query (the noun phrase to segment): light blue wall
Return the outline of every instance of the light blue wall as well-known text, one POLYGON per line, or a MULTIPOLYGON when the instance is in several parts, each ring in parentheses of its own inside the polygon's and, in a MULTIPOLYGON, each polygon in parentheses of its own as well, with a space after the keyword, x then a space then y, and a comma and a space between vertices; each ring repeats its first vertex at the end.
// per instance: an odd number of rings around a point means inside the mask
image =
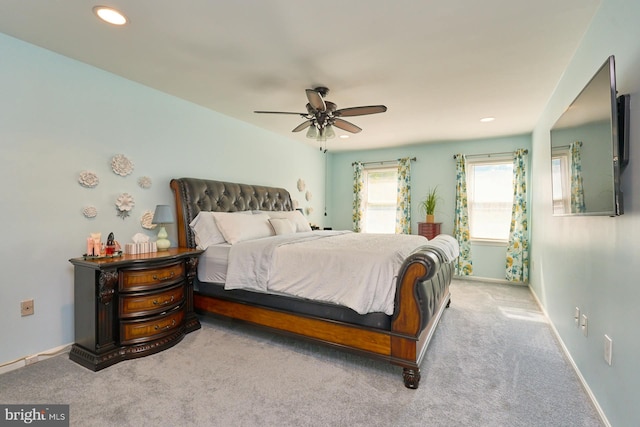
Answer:
MULTIPOLYGON (((487 139, 424 144, 391 149, 345 152, 333 153, 330 158, 331 169, 328 177, 330 193, 327 197, 330 201, 330 214, 325 222, 335 229, 352 229, 353 171, 352 162, 357 161, 365 162, 391 160, 403 157, 416 157, 417 161, 412 163, 412 233, 417 234, 417 223, 425 220, 417 205, 424 197, 429 188, 437 185, 442 199, 438 204, 435 215, 437 222, 442 222, 442 233, 453 234, 453 227, 455 203, 455 162, 452 155, 460 153, 467 155, 492 153, 511 152, 518 148, 531 149, 531 135, 519 135, 507 137, 487 139)), ((473 243, 472 248, 474 271, 474 276, 501 280, 505 278, 505 269, 506 250, 505 246, 492 246, 473 243)))
MULTIPOLYGON (((301 206, 315 208, 309 220, 321 225, 323 220, 325 163, 322 154, 315 148, 279 136, 51 52, 0 34, 0 157, 3 163, 0 169, 0 213, 3 247, 0 260, 3 277, 0 286, 0 323, 4 325, 0 338, 0 364, 73 342, 73 269, 68 260, 85 252, 86 238, 90 232, 114 233, 119 242, 127 242, 138 232, 152 234, 139 225, 143 211, 154 209, 156 204, 174 204, 168 181, 174 177, 191 176, 285 187, 301 202, 305 200, 296 188, 297 178, 303 178, 314 196, 311 203, 303 202, 301 206), (116 154, 124 154, 134 162, 134 172, 125 178, 115 175, 110 168, 110 159, 116 154), (115 198, 125 191, 135 198, 135 206, 129 218, 121 219, 116 216, 115 198), (83 170, 95 171, 100 180, 98 187, 87 189, 78 184, 78 173, 83 170), (35 316, 20 317, 20 300, 35 298, 35 316), (96 205, 99 215, 90 221, 81 214, 85 205, 96 205), (136 184, 139 176, 150 176, 154 185, 145 191, 136 184)), ((174 225, 167 229, 174 246, 177 237, 174 225)))
POLYGON ((576 53, 533 132, 533 241, 531 285, 609 421, 614 426, 640 426, 640 342, 638 328, 640 321, 640 289, 638 277, 640 230, 640 101, 640 2, 625 0, 604 0, 576 53), (631 162, 624 174, 625 214, 620 217, 586 217, 572 218, 551 216, 549 129, 560 115, 610 54, 615 54, 619 93, 631 93, 631 162), (588 336, 584 337, 572 320, 576 305, 588 316, 588 336), (613 365, 608 367, 603 358, 603 345, 605 333, 613 339, 613 365))

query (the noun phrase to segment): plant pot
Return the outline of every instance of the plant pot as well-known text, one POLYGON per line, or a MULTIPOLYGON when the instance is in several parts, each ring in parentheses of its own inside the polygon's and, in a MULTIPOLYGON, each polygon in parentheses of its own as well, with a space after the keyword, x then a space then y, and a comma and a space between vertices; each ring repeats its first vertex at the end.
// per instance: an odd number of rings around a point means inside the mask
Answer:
POLYGON ((431 215, 427 214, 426 217, 426 222, 429 223, 435 223, 435 220, 434 215, 431 215))

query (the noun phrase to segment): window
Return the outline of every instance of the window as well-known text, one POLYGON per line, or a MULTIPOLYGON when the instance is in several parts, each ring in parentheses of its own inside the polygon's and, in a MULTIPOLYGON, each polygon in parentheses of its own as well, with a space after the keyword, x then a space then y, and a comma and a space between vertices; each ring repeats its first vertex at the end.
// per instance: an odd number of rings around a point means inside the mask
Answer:
POLYGON ((467 160, 467 188, 470 236, 472 240, 493 240, 504 241, 508 240, 509 235, 513 202, 513 161, 509 159, 484 159, 480 160, 467 160))
POLYGON ((366 168, 364 171, 364 205, 363 232, 368 233, 395 233, 396 210, 397 198, 397 167, 390 168, 366 168))
POLYGON ((552 152, 552 186, 553 208, 553 214, 559 214, 570 213, 571 211, 570 202, 571 204, 570 196, 571 192, 570 187, 570 154, 568 150, 561 150, 552 152))

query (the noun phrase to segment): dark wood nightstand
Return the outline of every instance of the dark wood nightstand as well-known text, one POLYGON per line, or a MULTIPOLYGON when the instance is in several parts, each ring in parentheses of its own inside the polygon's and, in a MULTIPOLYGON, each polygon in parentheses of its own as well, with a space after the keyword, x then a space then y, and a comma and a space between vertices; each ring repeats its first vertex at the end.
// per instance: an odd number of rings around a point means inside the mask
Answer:
POLYGON ((97 371, 124 360, 141 357, 161 351, 175 345, 188 333, 201 327, 193 308, 193 286, 199 255, 204 251, 185 248, 171 248, 166 251, 109 258, 92 259, 76 258, 69 260, 74 266, 75 316, 75 342, 68 358, 90 369, 97 371))
POLYGON ((437 236, 437 235, 441 233, 441 223, 430 223, 418 222, 418 234, 423 236, 430 240, 437 236))

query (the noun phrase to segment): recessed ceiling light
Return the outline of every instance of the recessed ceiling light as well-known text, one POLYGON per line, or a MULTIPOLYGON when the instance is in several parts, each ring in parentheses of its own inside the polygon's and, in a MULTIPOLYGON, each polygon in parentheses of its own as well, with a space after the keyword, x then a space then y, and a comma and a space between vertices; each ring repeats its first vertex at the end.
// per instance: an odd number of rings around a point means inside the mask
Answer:
POLYGON ((344 139, 350 138, 349 137, 349 135, 343 134, 339 136, 339 138, 344 139))
POLYGON ((480 122, 486 123, 491 122, 495 120, 495 117, 485 117, 480 119, 480 122))
POLYGON ((92 11, 102 20, 108 23, 119 26, 125 25, 129 20, 120 12, 112 8, 104 6, 95 6, 92 11))

